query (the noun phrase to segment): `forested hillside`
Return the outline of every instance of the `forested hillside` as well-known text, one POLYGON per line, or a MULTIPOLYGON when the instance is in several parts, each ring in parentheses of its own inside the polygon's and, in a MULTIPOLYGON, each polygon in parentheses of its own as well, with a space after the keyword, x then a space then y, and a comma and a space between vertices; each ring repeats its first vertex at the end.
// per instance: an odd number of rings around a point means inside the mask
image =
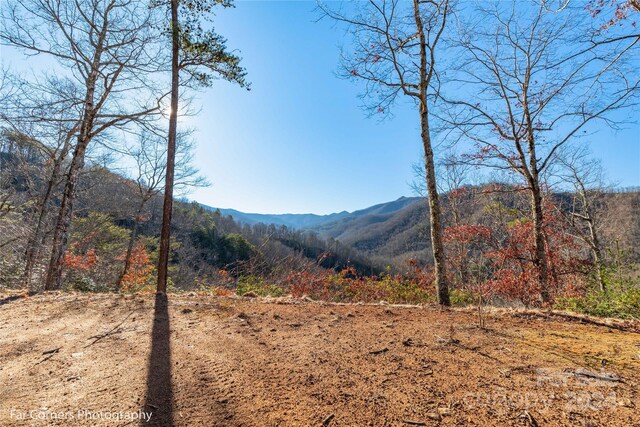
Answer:
MULTIPOLYGON (((278 294, 291 291, 304 282, 300 292, 326 297, 312 283, 324 283, 332 273, 353 270, 353 275, 377 275, 383 272, 412 276, 432 263, 426 199, 415 197, 400 199, 351 213, 340 213, 337 221, 325 216, 321 224, 305 228, 300 224, 309 223, 306 215, 300 221, 293 215, 276 218, 299 227, 262 223, 248 224, 194 202, 176 201, 172 231, 171 284, 178 289, 208 288, 214 286, 278 294)), ((160 192, 151 190, 140 177, 154 176, 142 165, 138 179, 125 177, 95 163, 84 170, 80 180, 76 213, 70 229, 69 250, 64 259, 66 288, 86 290, 138 290, 152 287, 156 265, 162 201, 160 192)), ((517 186, 504 184, 487 184, 479 186, 460 187, 443 194, 445 245, 451 262, 449 267, 454 290, 479 292, 532 304, 527 275, 527 253, 530 249, 526 234, 530 206, 523 190, 517 186)), ((640 193, 636 191, 617 191, 603 188, 586 192, 548 194, 546 210, 549 225, 546 232, 558 293, 562 296, 569 288, 586 292, 592 279, 604 286, 633 276, 640 259, 640 193), (597 257, 593 249, 594 237, 599 251, 597 257), (599 272, 593 270, 593 265, 600 265, 599 272)), ((41 153, 38 142, 6 129, 2 134, 2 259, 2 285, 13 287, 27 286, 36 291, 41 286, 48 254, 53 224, 52 211, 60 201, 56 196, 45 199, 48 191, 55 194, 58 184, 50 181, 51 165, 41 153), (29 270, 23 260, 30 250, 36 255, 29 270), (33 240, 38 223, 42 231, 39 240, 33 240)), ((197 171, 184 165, 184 172, 196 182, 197 171)), ((428 274, 418 280, 429 282, 428 274)), ((339 287, 330 292, 342 292, 339 287)))
MULTIPOLYGON (((211 211, 194 202, 176 200, 174 210, 171 273, 173 285, 181 289, 191 289, 227 280, 227 274, 236 279, 241 276, 257 276, 277 281, 294 271, 321 269, 342 269, 349 265, 354 266, 362 273, 370 274, 373 270, 368 260, 350 248, 332 239, 325 241, 312 232, 268 224, 242 224, 216 210, 211 211)), ((83 171, 80 181, 75 216, 70 228, 69 251, 65 257, 65 283, 68 288, 85 289, 139 289, 153 284, 153 274, 157 260, 158 234, 161 217, 162 198, 158 191, 149 191, 149 165, 141 165, 139 180, 123 176, 95 163, 83 171)), ((44 199, 48 191, 56 193, 59 183, 50 183, 51 165, 43 155, 39 143, 16 133, 6 130, 1 133, 0 147, 2 178, 0 217, 3 232, 0 241, 2 249, 0 280, 3 286, 30 286, 34 291, 41 287, 53 226, 53 213, 59 202, 58 196, 44 199), (32 278, 25 276, 24 254, 32 247, 38 255, 34 261, 32 278), (32 239, 39 220, 43 231, 38 242, 32 239)), ((197 172, 187 168, 192 179, 197 172)), ((156 174, 163 167, 157 165, 156 174)))

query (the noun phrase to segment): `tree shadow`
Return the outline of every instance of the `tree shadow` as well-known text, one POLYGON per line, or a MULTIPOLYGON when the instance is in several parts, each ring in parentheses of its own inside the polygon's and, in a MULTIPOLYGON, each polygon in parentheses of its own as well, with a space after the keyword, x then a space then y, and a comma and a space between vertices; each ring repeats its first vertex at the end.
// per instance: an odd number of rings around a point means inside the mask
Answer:
POLYGON ((148 365, 146 398, 143 411, 151 415, 149 420, 141 424, 151 426, 173 426, 173 407, 174 403, 171 376, 170 323, 168 309, 168 299, 166 294, 158 293, 155 298, 154 321, 152 329, 151 351, 148 365))
POLYGON ((0 306, 6 304, 7 304, 13 301, 23 298, 23 296, 19 294, 17 295, 13 295, 0 299, 0 306))

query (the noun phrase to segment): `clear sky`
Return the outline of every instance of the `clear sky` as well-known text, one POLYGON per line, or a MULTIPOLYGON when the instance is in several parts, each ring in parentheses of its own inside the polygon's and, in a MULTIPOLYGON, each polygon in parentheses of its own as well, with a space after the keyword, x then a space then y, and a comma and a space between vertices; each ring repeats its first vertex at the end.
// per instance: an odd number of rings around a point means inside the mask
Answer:
POLYGON ((189 197, 210 205, 264 213, 325 213, 362 208, 410 194, 408 183, 413 179, 411 165, 421 155, 417 113, 407 107, 398 109, 395 120, 380 123, 376 118, 368 119, 359 107, 358 86, 334 76, 344 33, 327 22, 316 22, 318 14, 314 12, 315 2, 307 1, 240 1, 236 8, 219 13, 215 25, 217 31, 228 38, 228 46, 240 50, 252 86, 249 92, 221 81, 199 96, 202 107, 199 116, 190 120, 198 129, 198 165, 212 182, 213 186, 193 193, 189 197))
MULTIPOLYGON (((409 184, 413 179, 412 164, 420 160, 421 150, 417 113, 407 105, 395 107, 393 118, 381 122, 376 118, 369 118, 360 107, 359 85, 335 77, 340 47, 349 41, 345 33, 326 20, 318 22, 313 1, 239 1, 236 8, 218 14, 215 25, 217 31, 227 37, 229 46, 240 50, 252 84, 252 90, 247 92, 221 81, 200 95, 202 110, 193 123, 199 128, 197 164, 214 184, 209 188, 198 190, 189 197, 209 205, 261 213, 327 213, 345 210, 350 211, 412 194, 409 184)), ((637 122, 618 134, 604 129, 593 136, 592 150, 595 156, 601 158, 611 180, 623 186, 640 186, 640 131, 637 122)))
MULTIPOLYGON (((253 89, 247 91, 221 81, 198 94, 200 113, 184 121, 198 129, 195 136, 198 142, 195 164, 211 182, 211 187, 197 190, 188 197, 212 206, 262 213, 327 213, 345 210, 351 211, 412 194, 409 184, 413 179, 412 164, 420 160, 421 150, 417 112, 406 104, 394 108, 394 117, 381 122, 376 118, 369 118, 360 107, 359 86, 336 77, 340 46, 349 41, 344 32, 327 21, 316 22, 318 17, 314 1, 237 1, 235 9, 221 10, 215 20, 216 31, 228 38, 228 47, 239 50, 253 89)), ((591 137, 594 156, 602 159, 609 179, 621 186, 640 186, 640 130, 637 119, 621 132, 602 130, 591 137)), ((5 51, 3 63, 26 61, 5 51)))

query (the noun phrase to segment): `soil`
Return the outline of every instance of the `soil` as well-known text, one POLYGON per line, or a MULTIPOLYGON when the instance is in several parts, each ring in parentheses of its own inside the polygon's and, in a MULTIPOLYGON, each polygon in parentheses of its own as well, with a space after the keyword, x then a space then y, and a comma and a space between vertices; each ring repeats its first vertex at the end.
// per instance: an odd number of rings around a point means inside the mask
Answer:
POLYGON ((60 425, 293 426, 486 426, 501 425, 546 426, 640 426, 640 335, 632 324, 598 325, 542 313, 492 310, 486 314, 486 328, 478 327, 478 314, 472 310, 441 310, 436 307, 404 307, 384 305, 335 305, 292 299, 226 298, 197 295, 168 295, 168 301, 154 295, 109 295, 52 293, 28 297, 0 293, 0 425, 60 425))

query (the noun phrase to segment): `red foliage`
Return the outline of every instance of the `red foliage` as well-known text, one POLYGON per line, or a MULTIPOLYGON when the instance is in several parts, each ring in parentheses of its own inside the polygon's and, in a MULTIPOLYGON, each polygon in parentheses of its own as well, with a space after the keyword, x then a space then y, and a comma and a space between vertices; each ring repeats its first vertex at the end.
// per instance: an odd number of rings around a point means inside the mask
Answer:
MULTIPOLYGON (((595 18, 599 16, 605 9, 611 9, 604 13, 608 14, 611 13, 610 18, 601 26, 600 30, 605 30, 617 24, 620 25, 629 17, 631 12, 640 12, 640 2, 637 0, 591 0, 584 8, 595 18)), ((636 26, 636 22, 634 20, 630 24, 634 29, 636 26)))
POLYGON ((491 236, 491 228, 480 225, 460 224, 462 225, 453 226, 445 228, 443 235, 444 242, 455 242, 468 244, 468 243, 488 240, 491 236))
POLYGON ((76 255, 69 251, 65 253, 63 263, 65 267, 72 269, 84 271, 88 271, 92 269, 96 264, 98 259, 94 249, 90 249, 83 255, 76 255))
POLYGON ((123 277, 121 283, 122 289, 126 291, 135 289, 145 284, 149 279, 155 267, 151 263, 145 246, 142 242, 138 242, 132 251, 129 268, 123 277))
POLYGON ((385 273, 380 276, 367 277, 359 275, 353 267, 347 268, 338 273, 332 273, 326 270, 314 272, 307 271, 290 273, 286 279, 284 285, 294 297, 308 296, 313 299, 340 302, 378 302, 382 300, 393 303, 422 303, 434 300, 433 283, 433 275, 423 271, 414 263, 414 273, 405 277, 385 273))
MULTIPOLYGON (((484 291, 510 299, 517 299, 528 305, 537 304, 539 295, 541 290, 537 268, 533 262, 535 253, 535 239, 532 221, 523 220, 510 224, 507 228, 507 237, 501 246, 485 255, 490 259, 494 270, 493 277, 484 284, 484 291)), ((547 202, 544 208, 543 220, 544 224, 545 250, 548 262, 548 284, 551 295, 569 292, 576 287, 576 277, 583 268, 587 261, 576 256, 580 253, 578 241, 563 229, 561 219, 551 203, 547 202)))

